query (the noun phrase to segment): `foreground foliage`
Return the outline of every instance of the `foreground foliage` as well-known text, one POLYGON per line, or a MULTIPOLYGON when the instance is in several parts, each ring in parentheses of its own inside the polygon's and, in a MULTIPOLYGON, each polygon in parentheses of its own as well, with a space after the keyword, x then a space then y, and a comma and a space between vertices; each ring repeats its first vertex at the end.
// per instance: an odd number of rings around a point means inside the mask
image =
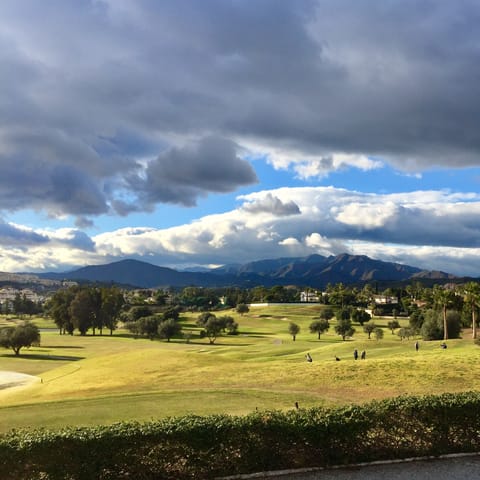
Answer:
POLYGON ((0 438, 0 469, 4 480, 23 478, 62 479, 179 479, 203 479, 236 474, 290 468, 338 465, 358 462, 450 453, 479 451, 480 445, 480 392, 468 392, 460 394, 445 394, 438 396, 402 397, 355 406, 328 409, 322 408, 302 409, 285 412, 274 411, 258 412, 242 417, 219 415, 204 417, 188 416, 147 423, 121 423, 104 427, 67 429, 55 432, 43 431, 14 431, 0 438))
POLYGON ((38 346, 40 343, 40 332, 37 326, 29 322, 24 322, 23 324, 13 327, 4 327, 0 329, 0 346, 6 348, 12 349, 17 357, 20 355, 20 350, 25 347, 28 348, 34 345, 38 346))

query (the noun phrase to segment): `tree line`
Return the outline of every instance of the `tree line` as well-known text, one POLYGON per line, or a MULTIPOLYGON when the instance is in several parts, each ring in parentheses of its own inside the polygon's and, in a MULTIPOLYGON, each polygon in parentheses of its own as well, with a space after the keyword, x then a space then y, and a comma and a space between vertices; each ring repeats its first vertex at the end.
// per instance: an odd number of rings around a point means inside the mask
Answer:
MULTIPOLYGON (((360 292, 354 288, 350 288, 340 284, 331 287, 327 292, 326 302, 335 307, 325 306, 318 317, 310 325, 310 333, 318 333, 318 338, 331 327, 329 321, 336 316, 335 332, 344 340, 355 333, 353 322, 358 323, 370 339, 373 333, 377 339, 383 338, 383 330, 375 324, 370 313, 365 310, 370 303, 370 312, 379 316, 389 316, 393 318, 386 324, 392 334, 397 333, 401 340, 420 335, 425 340, 446 340, 450 338, 459 338, 463 328, 471 328, 473 339, 477 339, 478 322, 480 305, 480 284, 472 281, 458 286, 447 286, 435 285, 431 288, 424 288, 419 283, 406 287, 402 294, 398 291, 398 300, 389 305, 389 312, 385 306, 378 308, 374 303, 372 293, 368 286, 360 292), (409 318, 409 326, 400 328, 400 324, 396 318, 399 313, 409 318)), ((298 324, 290 323, 289 331, 294 341, 300 330, 298 324)), ((395 292, 390 290, 385 295, 394 296, 395 292)))
POLYGON ((31 316, 40 313, 42 313, 43 309, 41 303, 37 303, 30 299, 24 294, 18 292, 13 299, 6 299, 1 306, 2 313, 7 315, 11 313, 20 316, 27 315, 31 316))
POLYGON ((92 330, 93 335, 99 334, 103 336, 103 330, 108 329, 111 336, 117 327, 121 311, 125 303, 123 292, 118 287, 73 286, 69 288, 57 291, 50 299, 45 309, 53 319, 61 334, 73 334, 76 329, 82 335, 86 335, 87 331, 92 330))

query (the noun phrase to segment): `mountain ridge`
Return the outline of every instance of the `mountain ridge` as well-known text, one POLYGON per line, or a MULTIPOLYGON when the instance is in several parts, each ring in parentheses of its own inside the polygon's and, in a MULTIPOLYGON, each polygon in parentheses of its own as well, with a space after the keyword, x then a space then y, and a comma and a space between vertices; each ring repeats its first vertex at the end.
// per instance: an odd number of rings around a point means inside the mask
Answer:
POLYGON ((317 288, 323 288, 329 283, 334 284, 338 283, 351 284, 374 282, 399 282, 411 280, 451 280, 460 278, 448 273, 439 271, 427 271, 408 265, 372 259, 363 255, 350 255, 345 253, 335 256, 312 255, 305 257, 289 257, 259 260, 242 264, 227 265, 206 271, 179 271, 171 268, 158 266, 140 260, 128 259, 101 265, 86 266, 68 272, 36 274, 41 278, 60 280, 71 280, 122 284, 142 288, 177 287, 195 286, 208 287, 217 287, 236 286, 244 288, 257 286, 294 285, 317 288))

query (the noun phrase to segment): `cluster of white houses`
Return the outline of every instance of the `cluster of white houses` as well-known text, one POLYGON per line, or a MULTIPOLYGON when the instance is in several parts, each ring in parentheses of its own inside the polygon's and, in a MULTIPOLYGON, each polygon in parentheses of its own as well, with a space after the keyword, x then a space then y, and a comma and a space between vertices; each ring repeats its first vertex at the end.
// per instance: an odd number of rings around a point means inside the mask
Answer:
POLYGON ((2 311, 13 311, 13 303, 15 299, 19 296, 23 299, 24 298, 31 301, 36 304, 45 302, 45 297, 29 289, 17 289, 10 287, 0 288, 0 307, 2 311))
MULTIPOLYGON (((322 302, 323 297, 327 296, 328 294, 327 292, 311 291, 302 291, 300 294, 300 302, 315 303, 322 302)), ((398 304, 398 298, 395 296, 390 296, 381 294, 373 295, 373 300, 376 305, 389 305, 398 304)))

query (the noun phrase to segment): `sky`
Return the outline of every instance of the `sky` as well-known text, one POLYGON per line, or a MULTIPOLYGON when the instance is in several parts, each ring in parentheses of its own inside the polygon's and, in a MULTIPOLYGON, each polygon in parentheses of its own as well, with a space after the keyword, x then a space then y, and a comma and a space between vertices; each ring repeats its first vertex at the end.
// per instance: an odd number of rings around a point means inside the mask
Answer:
POLYGON ((129 258, 178 269, 239 263, 269 258, 347 253, 461 275, 480 276, 480 3, 476 0, 165 0, 1 0, 0 9, 0 272, 66 271, 84 265, 102 264, 129 258))

